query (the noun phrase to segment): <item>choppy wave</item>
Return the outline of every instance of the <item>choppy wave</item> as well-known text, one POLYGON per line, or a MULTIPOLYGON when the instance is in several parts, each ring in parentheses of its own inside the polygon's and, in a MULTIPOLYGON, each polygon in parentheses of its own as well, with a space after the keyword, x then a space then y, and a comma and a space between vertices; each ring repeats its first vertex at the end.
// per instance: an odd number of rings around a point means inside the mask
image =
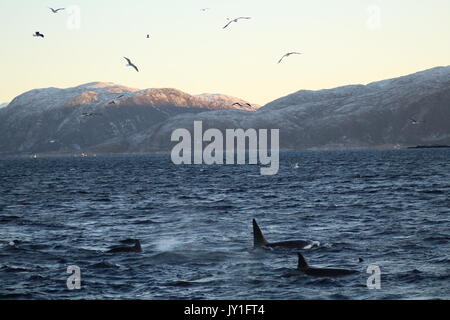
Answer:
POLYGON ((121 299, 145 298, 153 299, 448 299, 450 228, 450 152, 446 150, 398 150, 394 151, 300 152, 282 154, 280 172, 277 176, 261 177, 257 166, 173 166, 167 156, 128 156, 75 159, 17 159, 0 160, 0 299, 121 299), (297 259, 295 250, 252 250, 252 218, 257 219, 268 241, 305 239, 317 244, 303 253, 310 264, 319 267, 338 267, 360 270, 356 276, 337 278, 313 278, 296 272, 297 259), (130 238, 140 240, 143 252, 115 254, 105 253, 111 247, 124 244, 119 241, 130 238), (69 291, 66 286, 67 266, 80 266, 83 291, 69 291), (381 269, 382 290, 367 290, 368 265, 378 265, 381 269), (303 164, 295 170, 291 163, 303 164))

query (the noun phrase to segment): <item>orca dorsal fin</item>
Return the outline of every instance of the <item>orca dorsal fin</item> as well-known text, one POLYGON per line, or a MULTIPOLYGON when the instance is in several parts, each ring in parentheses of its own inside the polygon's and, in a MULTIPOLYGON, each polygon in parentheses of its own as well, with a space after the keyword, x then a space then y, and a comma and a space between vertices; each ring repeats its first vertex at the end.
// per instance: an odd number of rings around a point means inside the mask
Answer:
POLYGON ((254 243, 254 247, 260 247, 268 244, 268 243, 264 237, 255 219, 253 219, 253 229, 254 243))
POLYGON ((298 253, 298 269, 301 270, 305 270, 309 268, 309 266, 305 259, 301 253, 298 253))
POLYGON ((136 238, 134 248, 139 251, 143 250, 141 248, 141 244, 139 240, 137 239, 136 238))

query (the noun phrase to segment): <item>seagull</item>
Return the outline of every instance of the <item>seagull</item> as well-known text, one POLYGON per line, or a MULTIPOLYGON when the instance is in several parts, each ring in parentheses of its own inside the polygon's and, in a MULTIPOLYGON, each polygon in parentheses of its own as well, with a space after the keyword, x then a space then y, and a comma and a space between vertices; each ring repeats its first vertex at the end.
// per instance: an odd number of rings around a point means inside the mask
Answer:
POLYGON ((254 107, 249 103, 242 104, 238 102, 235 103, 231 106, 236 106, 243 107, 245 105, 249 107, 254 107))
POLYGON ((408 120, 410 120, 412 125, 419 125, 425 123, 425 121, 420 121, 413 119, 415 118, 411 118, 408 120))
POLYGON ((120 95, 110 102, 109 101, 108 105, 114 105, 116 104, 116 100, 121 98, 125 96, 126 95, 122 94, 120 95))
POLYGON ((210 8, 203 8, 199 10, 202 10, 200 11, 207 12, 205 11, 210 10, 210 8))
POLYGON ((295 52, 289 52, 291 53, 286 53, 278 62, 278 64, 282 62, 282 60, 286 57, 290 57, 288 56, 295 54, 300 55, 303 53, 295 52))
POLYGON ((33 37, 40 37, 44 38, 45 36, 38 31, 36 31, 34 35, 33 33, 33 37))
POLYGON ((49 8, 53 13, 57 13, 62 10, 65 10, 65 8, 62 8, 54 9, 50 7, 49 8))
POLYGON ((238 18, 231 20, 223 27, 223 29, 227 28, 231 23, 236 22, 237 22, 242 19, 251 19, 251 17, 238 17, 238 18))
POLYGON ((137 69, 136 65, 133 64, 129 58, 123 57, 127 60, 128 64, 127 66, 132 67, 138 72, 139 72, 138 67, 137 69))

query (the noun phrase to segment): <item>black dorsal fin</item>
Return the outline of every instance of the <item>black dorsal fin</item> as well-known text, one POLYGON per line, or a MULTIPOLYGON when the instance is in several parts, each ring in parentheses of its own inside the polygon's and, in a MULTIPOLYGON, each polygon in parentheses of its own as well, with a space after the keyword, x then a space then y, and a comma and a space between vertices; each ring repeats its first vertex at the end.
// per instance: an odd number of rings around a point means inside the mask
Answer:
POLYGON ((301 270, 305 270, 309 268, 308 264, 305 259, 301 253, 298 253, 298 269, 301 270))
POLYGON ((254 247, 260 247, 268 244, 268 243, 264 237, 255 219, 253 219, 253 227, 254 243, 254 247))
POLYGON ((143 250, 141 248, 141 244, 139 240, 137 239, 135 239, 135 243, 134 248, 139 251, 143 250))

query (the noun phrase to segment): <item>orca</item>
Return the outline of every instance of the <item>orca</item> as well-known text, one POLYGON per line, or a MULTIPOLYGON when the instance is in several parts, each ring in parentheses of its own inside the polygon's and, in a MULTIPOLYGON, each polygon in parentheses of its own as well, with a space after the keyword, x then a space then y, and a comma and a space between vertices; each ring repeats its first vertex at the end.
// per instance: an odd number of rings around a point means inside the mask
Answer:
POLYGON ((308 275, 318 277, 329 277, 344 276, 354 274, 359 272, 355 270, 344 269, 324 268, 316 268, 310 267, 301 253, 298 253, 298 267, 297 269, 301 272, 308 275))
POLYGON ((129 240, 121 241, 123 243, 128 243, 132 241, 134 244, 134 246, 132 247, 128 246, 120 247, 115 247, 105 252, 109 253, 113 253, 132 252, 142 252, 140 241, 136 239, 127 239, 129 240))
POLYGON ((253 228, 254 244, 254 248, 263 247, 276 248, 274 247, 291 248, 300 249, 304 249, 307 247, 312 245, 312 242, 304 240, 300 240, 288 241, 269 243, 265 238, 255 219, 253 219, 253 228))

